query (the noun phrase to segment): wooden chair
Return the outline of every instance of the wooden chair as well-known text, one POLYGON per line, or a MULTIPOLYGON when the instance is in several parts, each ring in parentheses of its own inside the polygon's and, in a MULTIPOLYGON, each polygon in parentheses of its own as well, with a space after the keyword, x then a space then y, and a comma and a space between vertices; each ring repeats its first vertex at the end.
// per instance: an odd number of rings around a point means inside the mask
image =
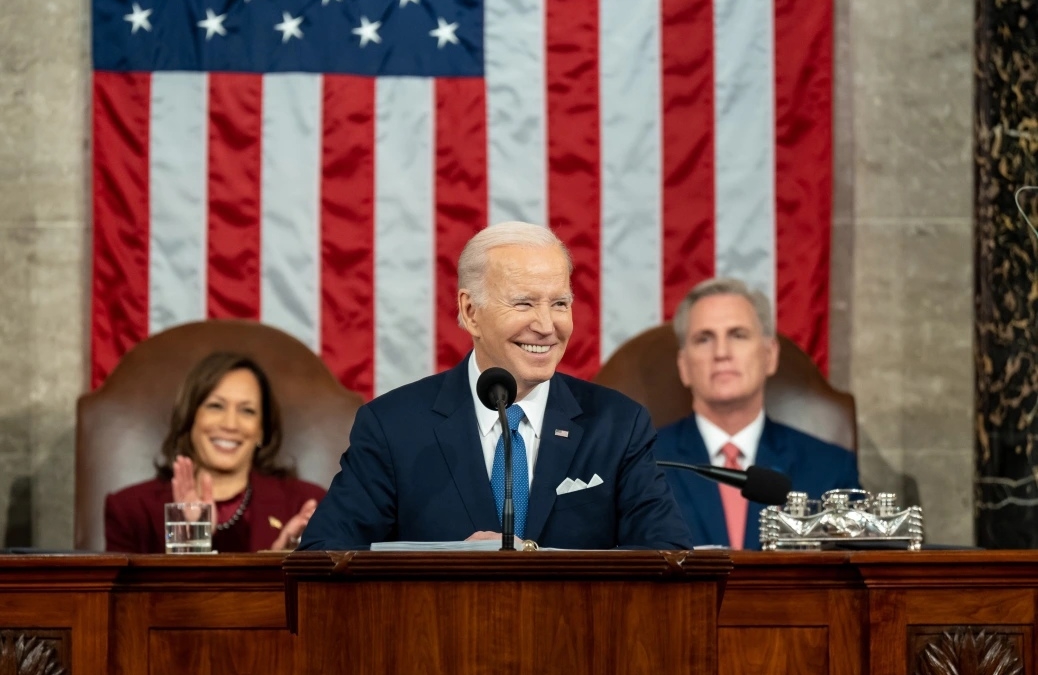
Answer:
MULTIPOLYGON (((855 404, 853 395, 833 389, 807 354, 785 336, 779 335, 780 353, 777 371, 766 383, 765 410, 772 419, 853 451, 857 451, 857 434, 855 404)), ((691 393, 680 381, 676 363, 677 341, 672 325, 668 323, 648 330, 628 340, 609 358, 595 378, 596 382, 619 390, 647 407, 657 429, 691 413, 691 393)))
POLYGON ((163 438, 167 433, 176 391, 192 366, 212 351, 237 351, 253 357, 267 373, 281 408, 283 429, 282 460, 295 466, 300 478, 326 487, 338 470, 339 459, 346 447, 357 409, 363 404, 362 396, 341 386, 317 355, 297 339, 273 327, 244 320, 213 320, 182 325, 146 338, 125 355, 101 387, 80 397, 77 404, 74 540, 77 549, 104 550, 103 506, 106 494, 153 477, 163 438))

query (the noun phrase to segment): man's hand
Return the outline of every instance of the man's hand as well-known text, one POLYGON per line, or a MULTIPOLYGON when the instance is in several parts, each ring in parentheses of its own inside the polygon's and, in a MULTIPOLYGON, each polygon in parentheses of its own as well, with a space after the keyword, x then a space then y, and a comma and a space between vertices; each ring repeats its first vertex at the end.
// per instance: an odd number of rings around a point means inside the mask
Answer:
POLYGON ((466 538, 466 541, 477 540, 484 540, 499 539, 503 536, 500 532, 485 531, 478 531, 466 538))

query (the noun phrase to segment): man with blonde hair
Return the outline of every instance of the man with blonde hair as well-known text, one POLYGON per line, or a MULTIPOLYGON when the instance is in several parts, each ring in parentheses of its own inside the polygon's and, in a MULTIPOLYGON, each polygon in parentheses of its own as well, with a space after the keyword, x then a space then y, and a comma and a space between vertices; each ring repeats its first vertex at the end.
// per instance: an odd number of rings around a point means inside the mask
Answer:
POLYGON ((481 372, 492 367, 505 368, 516 380, 518 397, 507 413, 514 444, 513 461, 515 535, 548 547, 593 549, 624 548, 685 549, 692 544, 674 498, 650 451, 655 435, 646 409, 616 391, 555 372, 573 331, 570 257, 561 241, 546 227, 514 222, 487 227, 470 240, 459 258, 458 318, 473 340, 473 351, 454 368, 381 395, 358 411, 341 469, 305 530, 301 548, 351 549, 391 540, 441 541, 500 538, 504 479, 502 432, 498 414, 480 403, 475 386, 481 372))
MULTIPOLYGON (((692 414, 660 430, 655 451, 659 459, 740 469, 756 463, 790 476, 794 490, 808 493, 813 499, 830 489, 859 487, 855 457, 851 452, 769 419, 764 410, 765 381, 777 369, 779 348, 768 298, 735 279, 719 278, 702 282, 689 292, 676 309, 673 324, 678 340, 677 364, 681 381, 692 392, 692 414)), ((690 472, 669 470, 667 476, 697 545, 711 544, 750 549, 759 548, 759 514, 763 505, 746 501, 734 487, 720 486, 690 472)))

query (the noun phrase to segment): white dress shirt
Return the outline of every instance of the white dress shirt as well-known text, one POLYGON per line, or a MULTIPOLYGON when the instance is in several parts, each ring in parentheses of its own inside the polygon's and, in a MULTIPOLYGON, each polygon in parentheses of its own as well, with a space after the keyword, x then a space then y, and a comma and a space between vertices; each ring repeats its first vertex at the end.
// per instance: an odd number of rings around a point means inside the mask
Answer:
POLYGON ((733 435, 729 435, 719 427, 702 416, 697 414, 695 418, 699 430, 710 458, 711 464, 716 467, 724 467, 725 457, 722 448, 728 443, 734 444, 741 452, 741 462, 743 469, 754 464, 758 448, 763 431, 765 419, 765 411, 761 410, 758 416, 748 425, 733 435))
MULTIPOLYGON (((550 380, 537 385, 519 404, 526 416, 520 421, 518 431, 524 441, 526 448, 529 485, 532 483, 550 384, 550 380)), ((502 432, 498 413, 484 406, 477 396, 476 385, 480 372, 473 353, 469 357, 468 371, 471 394, 474 402, 479 433, 489 481, 492 472, 493 462, 497 444, 502 432)))

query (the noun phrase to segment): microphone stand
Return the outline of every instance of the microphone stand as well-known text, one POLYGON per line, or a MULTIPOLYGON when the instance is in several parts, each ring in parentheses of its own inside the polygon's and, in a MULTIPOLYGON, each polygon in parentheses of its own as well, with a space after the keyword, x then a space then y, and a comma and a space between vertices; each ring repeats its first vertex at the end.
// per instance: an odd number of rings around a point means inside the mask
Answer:
MULTIPOLYGON (((659 466, 689 470, 716 482, 723 482, 722 477, 745 484, 746 478, 746 472, 741 470, 729 469, 720 467, 695 465, 681 462, 665 460, 657 460, 656 464, 659 466)), ((734 483, 726 483, 730 485, 739 486, 734 483)))
POLYGON ((513 492, 512 457, 513 451, 511 433, 505 409, 504 401, 498 401, 498 408, 499 417, 502 427, 502 435, 504 455, 504 492, 502 518, 502 541, 501 550, 515 550, 514 543, 514 515, 513 492))

